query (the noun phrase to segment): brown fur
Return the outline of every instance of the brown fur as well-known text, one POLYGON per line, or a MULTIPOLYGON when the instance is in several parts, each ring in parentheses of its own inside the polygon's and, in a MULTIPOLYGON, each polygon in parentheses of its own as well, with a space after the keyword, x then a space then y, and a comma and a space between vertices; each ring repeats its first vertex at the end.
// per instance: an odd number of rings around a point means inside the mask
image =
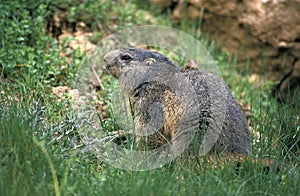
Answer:
POLYGON ((139 140, 143 142, 152 148, 155 148, 170 142, 172 146, 172 140, 177 132, 179 120, 182 114, 188 108, 181 108, 180 101, 185 101, 180 99, 168 86, 156 81, 148 82, 143 81, 143 76, 147 77, 152 70, 160 71, 167 74, 176 72, 189 81, 196 94, 199 106, 199 123, 198 131, 200 136, 197 140, 197 148, 199 147, 205 133, 206 127, 219 128, 217 124, 220 116, 224 115, 225 117, 218 140, 212 149, 219 153, 225 151, 232 154, 246 154, 251 151, 250 140, 250 131, 245 117, 232 95, 230 91, 223 81, 212 74, 202 71, 182 71, 164 56, 156 52, 147 50, 132 48, 125 48, 108 53, 104 58, 107 64, 107 69, 118 79, 120 84, 123 85, 128 92, 133 106, 133 111, 137 125, 137 131, 152 120, 148 111, 151 104, 159 102, 162 106, 164 115, 162 119, 165 119, 162 126, 156 133, 139 140), (223 107, 220 108, 214 101, 215 96, 222 97, 223 107), (213 91, 216 94, 212 97, 209 90, 213 91), (217 86, 225 90, 223 91, 218 91, 217 86))

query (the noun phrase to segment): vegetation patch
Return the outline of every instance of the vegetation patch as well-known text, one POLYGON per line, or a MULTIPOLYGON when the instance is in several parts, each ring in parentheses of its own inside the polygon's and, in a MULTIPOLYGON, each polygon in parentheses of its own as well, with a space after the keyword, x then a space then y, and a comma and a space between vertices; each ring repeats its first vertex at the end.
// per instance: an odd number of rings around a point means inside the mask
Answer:
MULTIPOLYGON (((237 71, 237 62, 230 58, 228 53, 219 48, 199 31, 199 22, 172 24, 166 17, 155 12, 153 16, 137 1, 122 0, 112 1, 89 0, 85 1, 64 1, 60 0, 20 1, 11 0, 0 3, 0 85, 0 195, 24 195, 29 194, 54 195, 80 195, 119 194, 131 195, 140 194, 186 195, 211 194, 219 195, 266 194, 299 195, 300 191, 299 167, 300 159, 300 100, 294 100, 284 105, 280 105, 270 95, 273 84, 262 77, 247 72, 241 73, 237 71), (180 161, 175 161, 158 169, 140 172, 126 171, 115 168, 104 162, 98 154, 86 148, 83 135, 77 130, 71 101, 76 95, 73 88, 77 72, 87 53, 103 38, 112 33, 125 28, 145 24, 152 24, 172 26, 184 31, 201 40, 218 62, 223 78, 246 113, 252 130, 252 155, 242 160, 215 160, 205 156, 200 164, 196 161, 191 164, 180 161), (264 161, 271 160, 271 164, 264 161)), ((100 78, 104 88, 97 86, 101 128, 107 132, 113 131, 117 128, 111 105, 111 93, 116 81, 107 73, 103 73, 100 78)))

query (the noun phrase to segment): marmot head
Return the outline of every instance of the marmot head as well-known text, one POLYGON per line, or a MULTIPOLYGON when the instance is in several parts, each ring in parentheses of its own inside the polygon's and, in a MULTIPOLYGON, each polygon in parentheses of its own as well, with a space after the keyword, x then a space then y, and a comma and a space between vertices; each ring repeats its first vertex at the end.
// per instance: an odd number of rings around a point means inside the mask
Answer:
POLYGON ((157 63, 162 62, 166 63, 174 67, 176 67, 168 58, 161 54, 157 52, 149 50, 136 48, 123 48, 121 49, 115 50, 108 53, 104 56, 104 60, 107 64, 106 67, 112 74, 112 75, 118 79, 123 71, 123 69, 125 69, 144 66, 147 67, 157 63))

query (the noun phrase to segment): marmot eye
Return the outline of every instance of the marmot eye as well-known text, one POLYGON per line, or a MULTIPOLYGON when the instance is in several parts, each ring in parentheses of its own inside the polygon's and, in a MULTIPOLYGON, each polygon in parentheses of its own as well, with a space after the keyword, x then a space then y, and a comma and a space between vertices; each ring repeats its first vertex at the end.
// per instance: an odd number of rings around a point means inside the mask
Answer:
POLYGON ((125 55, 121 56, 121 60, 129 60, 133 59, 131 55, 127 54, 123 54, 125 55))

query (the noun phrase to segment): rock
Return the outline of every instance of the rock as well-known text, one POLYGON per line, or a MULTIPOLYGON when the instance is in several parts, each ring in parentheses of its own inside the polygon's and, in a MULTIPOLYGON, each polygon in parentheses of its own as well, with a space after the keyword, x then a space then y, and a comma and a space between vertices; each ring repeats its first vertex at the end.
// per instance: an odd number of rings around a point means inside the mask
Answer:
POLYGON ((58 101, 62 101, 65 100, 65 96, 64 96, 71 88, 67 86, 56 86, 58 87, 54 87, 52 88, 52 92, 58 99, 58 101))
POLYGON ((248 62, 250 62, 250 71, 258 74, 262 74, 272 81, 282 81, 279 86, 280 91, 288 88, 288 83, 295 86, 300 84, 299 69, 295 67, 300 58, 300 0, 254 0, 250 1, 232 0, 186 0, 183 5, 178 3, 177 7, 173 12, 172 19, 177 20, 186 17, 193 19, 198 19, 201 15, 201 9, 204 9, 202 21, 202 31, 209 34, 211 39, 216 41, 219 45, 224 47, 233 55, 238 55, 238 67, 245 68, 248 62))

